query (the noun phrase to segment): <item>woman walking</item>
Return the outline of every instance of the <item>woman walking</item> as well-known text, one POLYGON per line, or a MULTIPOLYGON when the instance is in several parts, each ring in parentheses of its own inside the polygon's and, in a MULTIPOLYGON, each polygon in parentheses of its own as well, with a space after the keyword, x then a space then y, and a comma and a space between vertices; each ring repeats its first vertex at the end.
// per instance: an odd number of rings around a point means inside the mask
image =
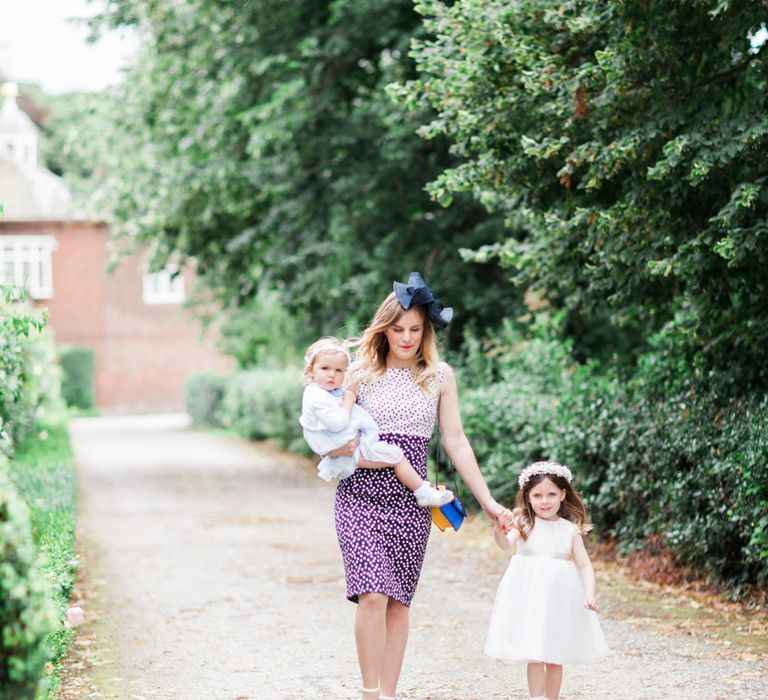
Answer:
MULTIPOLYGON (((444 328, 452 317, 452 309, 444 308, 418 273, 411 273, 407 284, 394 283, 394 291, 383 301, 362 337, 352 369, 351 390, 357 393, 357 402, 372 415, 380 429, 381 440, 398 446, 422 478, 426 478, 426 453, 436 418, 445 449, 460 475, 488 516, 496 523, 506 510, 492 498, 461 423, 456 379, 450 366, 440 361, 435 340, 435 327, 444 328)), ((409 607, 419 580, 431 524, 430 510, 419 507, 412 493, 399 482, 392 469, 359 469, 338 484, 335 507, 336 530, 344 562, 348 599, 358 604, 355 622, 355 637, 362 680, 363 700, 394 700, 406 647, 409 627, 409 607)), ((330 455, 352 454, 354 442, 330 455)), ((362 460, 361 466, 375 466, 362 460)))

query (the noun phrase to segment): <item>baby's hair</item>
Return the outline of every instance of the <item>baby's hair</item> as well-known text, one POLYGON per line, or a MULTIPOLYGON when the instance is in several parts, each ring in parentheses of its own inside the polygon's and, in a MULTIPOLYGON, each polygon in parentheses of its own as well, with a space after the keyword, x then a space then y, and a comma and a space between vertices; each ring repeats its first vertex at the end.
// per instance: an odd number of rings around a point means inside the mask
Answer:
POLYGON ((347 341, 343 341, 336 337, 328 336, 319 339, 310 345, 305 354, 304 359, 304 384, 309 384, 312 380, 309 373, 313 366, 315 360, 318 355, 326 353, 338 353, 343 354, 351 363, 351 356, 349 350, 347 341))
POLYGON ((530 474, 516 495, 513 513, 515 520, 515 525, 520 532, 522 540, 526 540, 533 528, 535 521, 535 515, 529 500, 528 495, 533 488, 545 479, 551 480, 557 488, 565 491, 565 496, 558 511, 558 516, 570 521, 577 525, 581 534, 585 534, 593 528, 584 504, 580 496, 563 473, 571 474, 568 469, 555 463, 536 463, 528 468, 530 474), (548 473, 542 468, 543 464, 552 464, 558 473, 548 473))

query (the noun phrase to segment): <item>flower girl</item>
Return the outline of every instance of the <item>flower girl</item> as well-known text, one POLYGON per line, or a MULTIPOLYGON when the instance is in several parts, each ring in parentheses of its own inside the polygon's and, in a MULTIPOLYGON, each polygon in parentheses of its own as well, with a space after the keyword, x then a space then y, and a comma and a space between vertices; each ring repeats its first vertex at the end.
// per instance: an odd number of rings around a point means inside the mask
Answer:
POLYGON ((581 535, 592 529, 583 502, 571 484, 572 475, 568 468, 555 462, 537 462, 523 470, 518 479, 519 489, 512 515, 504 530, 494 525, 496 543, 505 551, 517 547, 497 591, 485 648, 486 655, 515 663, 526 663, 529 692, 532 700, 558 700, 564 663, 593 663, 604 657, 608 650, 596 613, 598 606, 595 594, 595 575, 581 535))

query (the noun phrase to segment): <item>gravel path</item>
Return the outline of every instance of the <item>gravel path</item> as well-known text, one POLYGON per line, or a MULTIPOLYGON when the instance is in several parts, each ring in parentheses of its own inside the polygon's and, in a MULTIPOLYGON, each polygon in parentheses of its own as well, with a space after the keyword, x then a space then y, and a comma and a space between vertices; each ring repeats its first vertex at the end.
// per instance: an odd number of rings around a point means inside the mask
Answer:
MULTIPOLYGON (((333 527, 333 488, 315 478, 306 461, 279 453, 269 447, 191 431, 178 417, 77 419, 70 427, 80 479, 80 546, 85 567, 80 593, 87 617, 66 666, 61 696, 70 700, 86 698, 213 700, 358 699, 358 678, 352 635, 354 606, 345 601, 341 560, 333 527)), ((475 519, 459 534, 433 532, 420 588, 412 609, 412 630, 400 691, 401 700, 497 700, 527 697, 524 667, 509 666, 482 656, 486 622, 505 559, 485 535, 487 526, 475 519)), ((763 700, 768 697, 768 665, 766 658, 708 637, 698 638, 643 612, 599 571, 609 590, 603 597, 602 623, 612 652, 606 661, 594 667, 566 667, 562 700, 622 699, 763 700)))

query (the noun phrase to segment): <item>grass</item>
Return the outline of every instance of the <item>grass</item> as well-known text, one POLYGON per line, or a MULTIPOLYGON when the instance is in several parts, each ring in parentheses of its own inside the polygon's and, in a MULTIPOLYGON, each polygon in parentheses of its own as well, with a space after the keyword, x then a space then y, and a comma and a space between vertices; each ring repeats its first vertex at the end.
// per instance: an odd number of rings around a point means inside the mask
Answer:
POLYGON ((52 671, 50 698, 57 692, 59 666, 68 646, 74 637, 74 632, 63 627, 64 616, 77 574, 77 563, 74 547, 77 507, 75 470, 66 423, 39 424, 34 433, 17 447, 11 466, 11 476, 19 492, 29 507, 33 539, 43 559, 41 569, 51 582, 59 612, 59 627, 50 637, 52 671))

